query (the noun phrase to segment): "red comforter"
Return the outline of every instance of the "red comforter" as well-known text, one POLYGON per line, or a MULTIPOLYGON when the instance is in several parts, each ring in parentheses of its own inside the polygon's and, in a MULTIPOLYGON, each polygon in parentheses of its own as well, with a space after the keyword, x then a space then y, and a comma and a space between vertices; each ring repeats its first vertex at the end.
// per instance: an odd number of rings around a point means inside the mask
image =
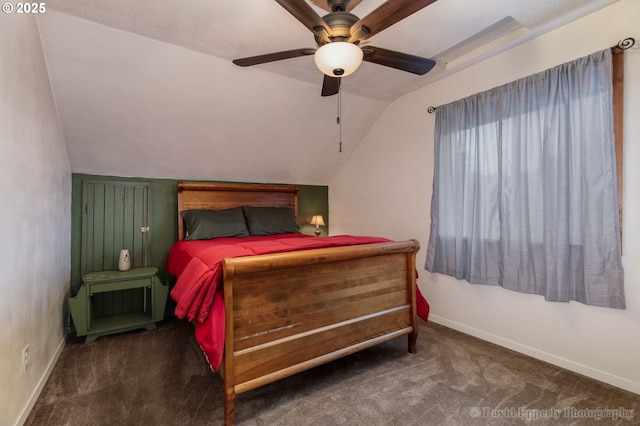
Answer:
MULTIPOLYGON (((217 370, 222 358, 224 347, 224 307, 222 287, 222 259, 232 257, 238 257, 301 250, 383 242, 390 241, 385 238, 349 236, 344 235, 320 238, 299 234, 281 234, 268 236, 241 238, 220 238, 213 240, 179 241, 170 250, 166 266, 166 271, 178 277, 176 284, 171 292, 171 297, 178 303, 175 312, 177 317, 194 321, 196 338, 213 370, 217 370)), ((428 317, 429 306, 416 287, 418 315, 426 321, 428 317)))

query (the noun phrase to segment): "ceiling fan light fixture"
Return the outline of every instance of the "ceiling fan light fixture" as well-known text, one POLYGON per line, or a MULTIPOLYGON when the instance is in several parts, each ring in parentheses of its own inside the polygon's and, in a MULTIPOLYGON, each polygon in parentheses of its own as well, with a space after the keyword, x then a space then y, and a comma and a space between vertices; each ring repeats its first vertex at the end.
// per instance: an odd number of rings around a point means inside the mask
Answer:
POLYGON ((314 60, 318 69, 326 75, 333 77, 344 77, 349 75, 356 71, 362 62, 363 58, 363 52, 357 45, 347 42, 332 42, 324 45, 317 49, 314 55, 314 60))

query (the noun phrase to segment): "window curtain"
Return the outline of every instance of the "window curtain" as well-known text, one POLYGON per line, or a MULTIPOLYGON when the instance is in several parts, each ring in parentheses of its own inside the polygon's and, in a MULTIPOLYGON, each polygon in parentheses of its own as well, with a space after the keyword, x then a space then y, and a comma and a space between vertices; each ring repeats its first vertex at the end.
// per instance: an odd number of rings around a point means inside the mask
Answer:
POLYGON ((431 208, 431 227, 425 268, 476 284, 499 285, 507 289, 544 296, 546 300, 567 302, 573 300, 590 305, 624 309, 623 271, 621 261, 615 148, 612 105, 612 52, 608 49, 545 71, 437 108, 435 130, 435 167, 431 208))

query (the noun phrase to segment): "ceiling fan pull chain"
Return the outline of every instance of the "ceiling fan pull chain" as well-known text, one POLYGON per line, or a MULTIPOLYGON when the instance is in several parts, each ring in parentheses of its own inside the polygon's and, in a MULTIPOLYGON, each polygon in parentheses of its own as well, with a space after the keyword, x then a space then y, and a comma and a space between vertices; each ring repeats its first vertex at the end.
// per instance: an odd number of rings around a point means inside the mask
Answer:
POLYGON ((338 106, 337 123, 339 127, 339 153, 342 153, 342 124, 341 120, 342 108, 342 103, 341 90, 339 90, 338 95, 338 106))

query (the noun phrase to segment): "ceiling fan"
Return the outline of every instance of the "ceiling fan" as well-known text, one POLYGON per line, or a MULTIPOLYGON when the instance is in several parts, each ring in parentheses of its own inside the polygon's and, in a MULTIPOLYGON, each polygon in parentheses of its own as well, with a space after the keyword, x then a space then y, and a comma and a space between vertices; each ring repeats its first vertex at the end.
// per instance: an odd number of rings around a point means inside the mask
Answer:
MULTIPOLYGON (((326 0, 328 15, 320 17, 305 0, 275 0, 314 34, 317 48, 302 48, 232 60, 234 64, 244 67, 314 54, 315 65, 324 73, 322 96, 329 96, 337 94, 340 88, 341 78, 354 72, 363 60, 419 75, 424 75, 433 68, 436 62, 430 59, 368 45, 360 47, 359 44, 401 20, 435 2, 437 0, 388 0, 368 15, 361 19, 349 12, 362 0, 355 0, 350 8, 351 0, 326 0)), ((320 0, 312 0, 314 4, 319 4, 320 0)))

